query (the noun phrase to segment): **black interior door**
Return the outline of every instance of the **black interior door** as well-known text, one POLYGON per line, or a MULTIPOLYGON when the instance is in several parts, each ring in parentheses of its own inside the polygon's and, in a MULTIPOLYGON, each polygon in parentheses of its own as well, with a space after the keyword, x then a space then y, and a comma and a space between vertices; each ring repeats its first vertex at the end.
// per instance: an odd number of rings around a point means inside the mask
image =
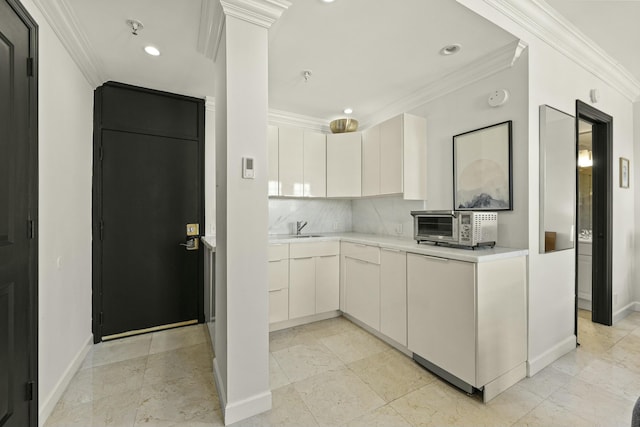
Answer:
POLYGON ((35 363, 37 357, 36 320, 36 244, 33 225, 37 198, 34 186, 36 181, 36 164, 33 159, 37 148, 35 137, 31 132, 36 122, 33 116, 35 100, 32 63, 28 62, 34 50, 35 26, 16 3, 5 0, 0 0, 0 427, 20 427, 37 425, 36 405, 32 402, 36 372, 35 363))
POLYGON ((100 116, 97 142, 99 182, 94 190, 99 196, 99 209, 93 220, 98 224, 99 262, 101 292, 99 333, 93 332, 96 338, 161 326, 191 321, 202 321, 202 250, 186 250, 186 224, 198 224, 203 227, 202 169, 201 164, 203 103, 196 100, 120 85, 109 84, 99 89, 96 98, 96 111, 100 116), (141 110, 125 114, 132 104, 141 110), (183 114, 188 123, 181 121, 183 114))

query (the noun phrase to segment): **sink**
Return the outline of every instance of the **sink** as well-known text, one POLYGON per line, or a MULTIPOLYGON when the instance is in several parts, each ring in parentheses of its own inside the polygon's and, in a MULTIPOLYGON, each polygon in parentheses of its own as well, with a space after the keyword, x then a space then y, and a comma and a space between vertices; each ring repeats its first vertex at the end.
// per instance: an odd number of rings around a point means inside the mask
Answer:
POLYGON ((320 235, 290 235, 292 236, 288 236, 288 238, 303 238, 320 237, 324 237, 320 235))

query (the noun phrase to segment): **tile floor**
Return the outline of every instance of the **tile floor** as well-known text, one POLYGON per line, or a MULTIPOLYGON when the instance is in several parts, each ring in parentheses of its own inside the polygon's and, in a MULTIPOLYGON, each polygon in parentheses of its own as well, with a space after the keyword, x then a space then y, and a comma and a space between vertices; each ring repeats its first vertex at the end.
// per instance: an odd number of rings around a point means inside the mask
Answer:
MULTIPOLYGON (((640 313, 635 313, 610 328, 591 323, 588 312, 581 312, 579 327, 580 346, 531 378, 527 378, 485 405, 477 397, 470 397, 445 383, 421 368, 404 355, 342 318, 338 318, 272 333, 270 340, 270 361, 273 407, 271 411, 241 422, 237 426, 515 426, 629 426, 633 404, 640 394, 640 313)), ((204 326, 198 325, 99 344, 94 347, 46 423, 46 427, 105 426, 202 427, 223 425, 211 368, 211 352, 204 326)))

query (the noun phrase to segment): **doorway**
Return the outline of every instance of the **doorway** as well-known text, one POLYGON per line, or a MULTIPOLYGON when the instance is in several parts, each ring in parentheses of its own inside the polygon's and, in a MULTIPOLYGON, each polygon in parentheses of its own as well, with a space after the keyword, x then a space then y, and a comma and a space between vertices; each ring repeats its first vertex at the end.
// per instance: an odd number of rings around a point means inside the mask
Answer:
POLYGON ((37 25, 24 8, 17 0, 0 0, 0 427, 38 426, 37 379, 37 327, 38 321, 37 262, 38 247, 37 230, 38 195, 37 86, 37 25))
MULTIPOLYGON (((607 114, 579 100, 576 103, 576 135, 580 136, 581 126, 585 136, 590 129, 591 154, 591 233, 587 231, 581 233, 580 226, 584 225, 579 216, 576 234, 579 247, 576 252, 575 327, 576 337, 578 333, 578 308, 580 303, 579 298, 581 290, 580 283, 580 271, 584 272, 584 259, 579 258, 586 253, 580 253, 580 240, 586 241, 590 234, 591 240, 591 318, 593 322, 611 326, 612 322, 612 192, 613 186, 612 169, 613 159, 612 140, 613 118, 607 114)), ((587 211, 586 207, 580 205, 580 186, 577 185, 578 212, 587 211)), ((577 148, 577 157, 580 162, 580 142, 578 139, 577 148)), ((580 179, 580 167, 577 171, 578 176, 577 183, 580 179)), ((583 159, 585 154, 583 150, 583 159)))
POLYGON ((94 120, 93 244, 93 330, 95 342, 167 328, 203 322, 204 314, 203 253, 199 240, 199 229, 204 230, 204 100, 141 88, 109 81, 96 90, 94 120))

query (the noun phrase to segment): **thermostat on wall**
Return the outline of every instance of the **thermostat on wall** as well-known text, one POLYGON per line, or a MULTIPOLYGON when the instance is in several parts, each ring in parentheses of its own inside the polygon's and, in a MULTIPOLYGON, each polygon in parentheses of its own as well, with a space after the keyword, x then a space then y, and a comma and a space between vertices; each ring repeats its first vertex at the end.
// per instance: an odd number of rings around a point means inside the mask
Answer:
POLYGON ((255 177, 254 162, 254 158, 250 157, 243 157, 242 160, 242 177, 245 179, 254 179, 255 177))

